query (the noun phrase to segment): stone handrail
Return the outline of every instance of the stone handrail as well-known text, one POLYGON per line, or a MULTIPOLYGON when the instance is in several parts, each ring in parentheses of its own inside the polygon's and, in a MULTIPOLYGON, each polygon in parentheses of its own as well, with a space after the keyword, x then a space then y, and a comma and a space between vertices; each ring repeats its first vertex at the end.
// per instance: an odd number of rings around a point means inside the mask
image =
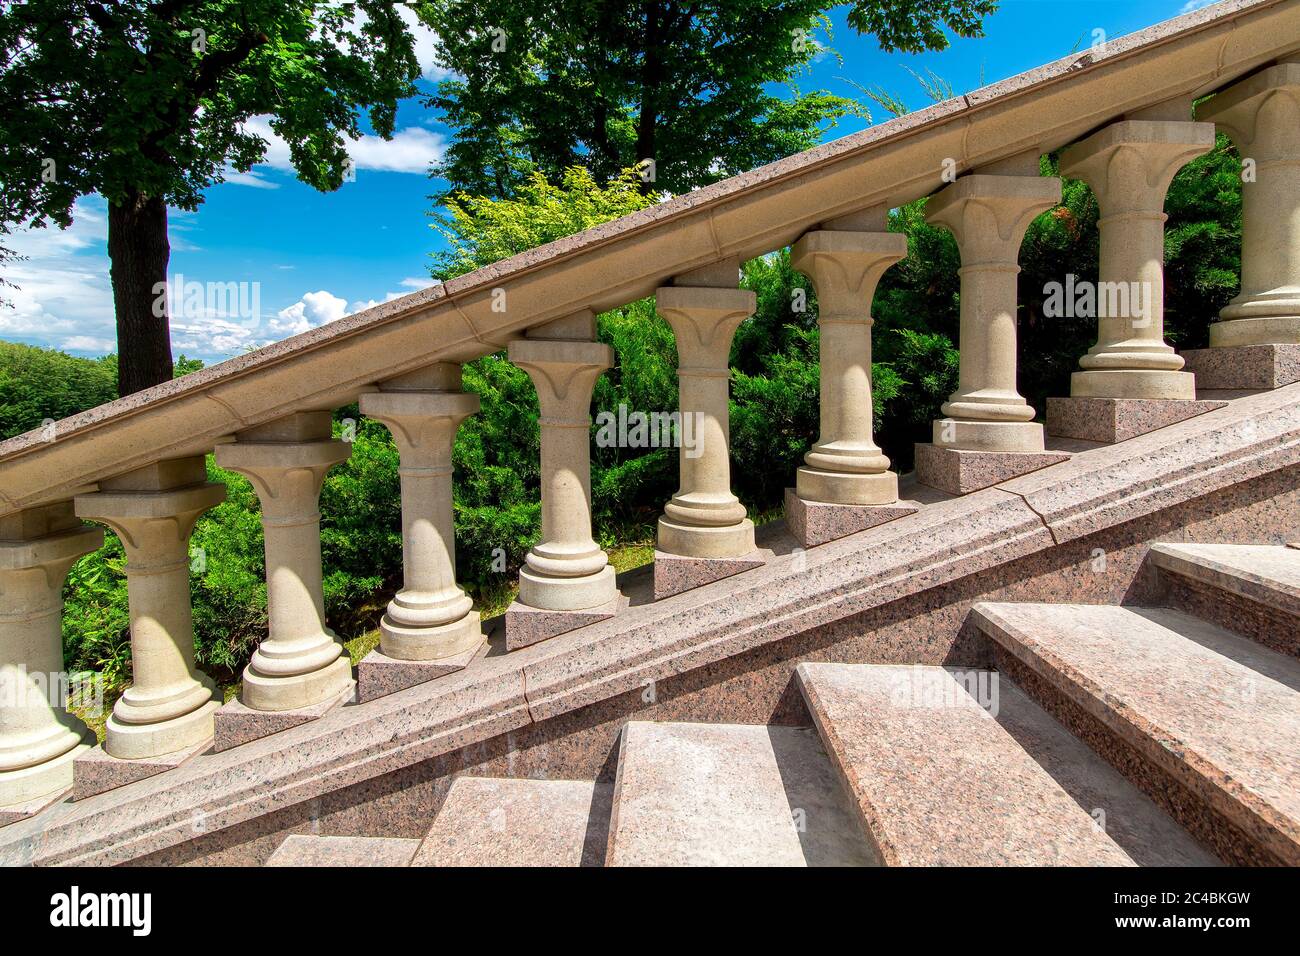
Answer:
POLYGON ((241 357, 0 443, 0 823, 36 812, 70 786, 82 797, 174 766, 214 737, 217 751, 317 718, 346 696, 369 699, 469 666, 482 651, 481 621, 455 580, 450 452, 458 425, 479 403, 459 390, 461 363, 505 348, 536 384, 542 409, 543 539, 530 553, 505 628, 510 649, 616 615, 621 603, 612 569, 591 535, 588 437, 591 388, 615 356, 595 339, 595 314, 651 294, 677 337, 682 417, 698 421, 699 455, 681 452, 681 484, 660 519, 654 593, 660 598, 764 564, 749 520, 730 488, 727 364, 733 332, 755 308, 754 294, 737 288, 740 261, 789 245, 821 301, 821 432, 785 501, 792 530, 806 548, 911 513, 870 430, 871 298, 880 275, 907 252, 904 238, 885 229, 889 208, 928 195, 928 218, 954 233, 961 255, 960 383, 916 458, 921 481, 959 495, 1065 459, 1044 447, 1044 427, 1016 388, 1016 279, 1021 238, 1033 217, 1060 201, 1060 180, 1039 175, 1039 156, 1064 147, 1063 170, 1090 182, 1101 206, 1101 281, 1145 285, 1153 299, 1140 314, 1105 314, 1060 416, 1122 415, 1125 402, 1185 402, 1169 421, 1196 413, 1195 381, 1162 336, 1164 193, 1179 167, 1212 147, 1218 122, 1253 163, 1243 214, 1243 288, 1211 335, 1237 366, 1260 360, 1257 349, 1300 344, 1300 0, 1237 0, 1200 11, 670 201, 241 357), (405 582, 380 622, 381 645, 353 675, 323 610, 318 501, 323 476, 350 451, 331 436, 331 408, 354 401, 392 431, 400 452, 405 582), (215 449, 217 463, 249 477, 262 505, 270 629, 244 674, 240 699, 221 708, 194 661, 186 542, 197 518, 225 497, 222 486, 206 482, 203 456, 215 449), (134 681, 112 710, 102 751, 36 678, 59 670, 59 592, 71 564, 103 537, 81 517, 112 527, 126 547, 134 681), (1216 94, 1194 120, 1193 101, 1216 94))

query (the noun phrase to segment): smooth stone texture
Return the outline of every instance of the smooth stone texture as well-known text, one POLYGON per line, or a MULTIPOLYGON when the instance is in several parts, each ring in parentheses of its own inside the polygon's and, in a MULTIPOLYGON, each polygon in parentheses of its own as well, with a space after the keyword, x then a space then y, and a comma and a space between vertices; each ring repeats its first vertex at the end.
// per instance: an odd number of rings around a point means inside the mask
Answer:
MULTIPOLYGON (((0 828, 29 818, 38 814, 71 793, 70 789, 49 793, 25 802, 0 807, 0 828)), ((56 758, 69 764, 83 752, 90 749, 88 745, 56 758)))
POLYGON ((395 693, 404 689, 463 670, 474 660, 487 652, 488 645, 483 643, 452 657, 429 661, 410 661, 387 657, 377 648, 368 653, 357 665, 357 702, 362 703, 395 693))
POLYGON ((213 742, 210 738, 195 746, 169 754, 148 758, 127 760, 111 756, 101 746, 97 746, 77 758, 73 764, 74 782, 71 800, 83 800, 109 790, 115 789, 178 767, 196 755, 205 752, 213 742))
POLYGON ((985 452, 956 449, 928 443, 916 443, 915 448, 916 475, 920 482, 951 494, 963 495, 989 487, 1070 459, 1070 454, 1057 452, 985 452))
POLYGON ((1264 344, 1256 345, 1190 350, 1183 352, 1187 370, 1195 373, 1198 389, 1274 389, 1300 381, 1300 344, 1264 344))
MULTIPOLYGON (((351 681, 342 693, 330 699, 310 706, 282 711, 255 711, 236 698, 223 705, 214 715, 215 731, 213 751, 220 752, 287 730, 317 719, 344 703, 354 699, 356 685, 351 681)), ((347 663, 346 658, 341 658, 343 664, 347 663)))
POLYGON ((1130 439, 1180 421, 1226 406, 1225 401, 1188 401, 1111 398, 1072 397, 1048 397, 1047 402, 1047 431, 1049 435, 1110 444, 1130 439))
POLYGON ((611 866, 870 866, 875 860, 814 733, 806 728, 629 721, 622 732, 606 863, 611 866))
POLYGON ((801 499, 794 488, 786 488, 784 501, 786 524, 794 538, 806 549, 915 513, 920 507, 919 503, 900 502, 886 505, 843 505, 809 501, 801 499))
POLYGON ((266 867, 401 867, 408 866, 421 841, 411 839, 372 837, 337 837, 294 834, 286 838, 265 863, 266 867))
POLYGON ((755 550, 749 556, 731 559, 717 558, 691 558, 656 550, 654 560, 654 597, 656 601, 762 566, 766 561, 765 551, 755 550))
POLYGON ((1181 612, 1159 609, 1140 610, 1114 606, 978 603, 972 610, 972 619, 980 629, 1017 660, 1094 717, 1144 757, 1189 787, 1197 796, 1277 859, 1295 866, 1300 857, 1300 662, 1181 612))
POLYGON ((585 626, 609 619, 629 605, 627 596, 617 595, 614 599, 600 606, 580 611, 550 611, 532 607, 515 601, 508 607, 505 616, 505 642, 507 651, 520 649, 585 626))
POLYGON ((796 670, 799 685, 829 753, 856 802, 858 811, 884 863, 893 866, 950 865, 982 866, 1003 865, 1133 865, 1132 859, 1094 823, 1093 819, 964 688, 945 668, 915 665, 848 665, 803 663, 796 670))
POLYGON ((412 861, 411 866, 573 867, 601 865, 609 819, 609 786, 587 781, 460 777, 455 780, 426 837, 412 861))

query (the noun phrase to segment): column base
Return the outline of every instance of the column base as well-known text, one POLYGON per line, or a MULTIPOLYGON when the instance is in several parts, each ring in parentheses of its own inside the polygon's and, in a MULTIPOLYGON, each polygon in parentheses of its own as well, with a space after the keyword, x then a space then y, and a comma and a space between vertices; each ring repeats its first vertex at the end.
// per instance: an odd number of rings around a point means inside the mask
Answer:
POLYGON ((1232 347, 1215 347, 1184 352, 1186 367, 1195 373, 1198 387, 1202 389, 1245 390, 1269 390, 1300 381, 1300 344, 1264 344, 1232 347))
POLYGON ((1142 369, 1137 370, 1098 369, 1076 372, 1071 375, 1071 397, 1086 398, 1145 399, 1160 400, 1195 400, 1196 379, 1192 372, 1142 369))
POLYGON ((517 604, 544 611, 580 611, 597 608, 608 604, 617 598, 616 572, 612 566, 606 565, 598 573, 577 577, 563 577, 539 574, 525 565, 520 572, 520 586, 517 604))
POLYGON ((63 754, 33 766, 0 773, 0 827, 34 815, 59 799, 74 786, 74 766, 77 759, 90 752, 96 743, 95 735, 88 730, 78 743, 63 754))
POLYGON ((1300 314, 1219 320, 1209 326, 1209 344, 1211 348, 1226 348, 1270 344, 1300 344, 1300 314))
POLYGON ((939 446, 919 442, 915 446, 916 478, 922 483, 954 495, 962 495, 982 489, 1069 459, 1069 453, 1039 451, 1035 453, 973 451, 939 446))
POLYGON ((718 527, 685 525, 674 522, 662 516, 658 522, 656 552, 685 557, 714 559, 737 558, 755 551, 754 524, 747 517, 736 524, 718 527))
POLYGON ((1032 421, 993 421, 941 418, 932 422, 932 441, 935 446, 956 450, 991 452, 1010 452, 1041 453, 1044 448, 1044 433, 1042 424, 1032 421))
POLYGON ((1106 443, 1120 442, 1227 405, 1222 401, 1156 400, 1112 398, 1086 398, 1085 397, 1047 398, 1047 433, 1054 436, 1106 443))
POLYGON ((629 605, 629 599, 616 592, 614 598, 599 606, 573 611, 555 611, 538 608, 516 601, 508 607, 505 617, 505 642, 507 651, 519 649, 585 626, 609 619, 629 605))
MULTIPOLYGON (((316 719, 337 707, 354 699, 356 686, 349 677, 348 682, 340 692, 326 700, 309 706, 275 712, 252 709, 238 699, 232 700, 221 707, 215 714, 215 734, 212 752, 221 752, 246 743, 284 731, 316 719)), ((342 658, 341 662, 350 674, 347 658, 342 658)))
POLYGON ((703 558, 689 557, 656 550, 653 570, 654 582, 654 597, 656 601, 709 584, 727 577, 762 566, 766 563, 765 553, 754 549, 747 555, 735 558, 703 558))
POLYGON ((384 655, 380 649, 372 650, 357 666, 357 703, 364 703, 460 671, 487 651, 486 641, 452 657, 426 661, 396 659, 384 655))
POLYGON ((896 473, 889 471, 873 473, 850 473, 834 472, 803 466, 797 470, 795 493, 804 501, 846 505, 886 505, 898 501, 898 481, 896 473))
POLYGON ((257 672, 251 663, 243 672, 240 702, 251 711, 272 713, 307 708, 334 700, 352 681, 350 661, 344 656, 339 656, 330 664, 308 673, 286 676, 268 676, 257 672))
POLYGON ((471 611, 459 620, 444 625, 411 627, 394 622, 386 612, 380 623, 380 649, 385 657, 395 660, 418 662, 457 659, 466 653, 476 651, 484 640, 479 612, 471 611))
MULTIPOLYGON (((214 739, 210 736, 174 752, 138 759, 123 759, 112 755, 102 746, 97 746, 75 761, 72 800, 77 801, 156 775, 181 765, 192 757, 209 749, 214 739)), ((209 708, 205 705, 209 722, 218 705, 214 700, 209 708)))
POLYGON ((841 504, 803 500, 794 488, 786 488, 784 500, 786 525, 794 538, 806 549, 862 531, 919 511, 919 505, 895 500, 893 504, 870 505, 841 504))
POLYGON ((182 751, 211 739, 214 733, 213 717, 221 702, 209 700, 197 709, 181 716, 153 724, 132 724, 118 720, 116 714, 111 714, 106 723, 106 738, 103 750, 112 759, 135 761, 149 759, 182 751))

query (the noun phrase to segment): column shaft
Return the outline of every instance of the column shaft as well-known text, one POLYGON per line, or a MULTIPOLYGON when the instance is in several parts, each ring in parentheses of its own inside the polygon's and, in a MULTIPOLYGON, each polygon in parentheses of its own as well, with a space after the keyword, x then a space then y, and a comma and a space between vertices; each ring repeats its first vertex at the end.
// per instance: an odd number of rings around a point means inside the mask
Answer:
POLYGON ((331 417, 328 411, 298 413, 239 434, 235 443, 217 446, 217 464, 248 476, 262 505, 267 577, 268 635, 255 652, 243 676, 241 702, 254 710, 281 711, 322 703, 343 692, 351 681, 351 668, 339 642, 325 623, 321 564, 319 494, 328 469, 351 455, 347 444, 331 439, 331 417))
POLYGON ((102 546, 103 532, 76 520, 70 502, 30 509, 0 518, 0 810, 62 792, 73 784, 72 759, 94 744, 94 735, 76 718, 67 712, 65 697, 67 683, 63 663, 61 616, 61 591, 68 570, 78 558, 102 546))
POLYGON ((381 384, 381 391, 362 395, 361 412, 383 423, 393 435, 399 451, 402 498, 403 556, 403 587, 391 601, 380 623, 382 654, 399 660, 432 661, 457 656, 479 646, 483 640, 479 614, 472 610, 472 601, 456 583, 452 455, 455 436, 461 420, 478 411, 479 397, 461 392, 461 368, 452 362, 439 364, 381 384))
POLYGON ((1030 452, 1043 450, 1043 433, 1032 408, 1016 390, 1016 332, 1018 255, 1023 236, 1034 216, 1055 204, 1060 198, 1060 180, 1028 175, 975 174, 964 176, 930 199, 926 218, 953 231, 961 253, 960 340, 959 387, 942 409, 947 418, 934 422, 934 443, 950 448, 983 451, 1030 452))

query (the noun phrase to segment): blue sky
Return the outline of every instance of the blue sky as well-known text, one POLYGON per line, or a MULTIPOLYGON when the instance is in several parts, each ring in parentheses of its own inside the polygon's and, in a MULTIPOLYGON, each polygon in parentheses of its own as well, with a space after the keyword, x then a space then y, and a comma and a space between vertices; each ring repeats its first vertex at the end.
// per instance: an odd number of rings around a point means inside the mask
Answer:
MULTIPOLYGON (((428 195, 436 186, 425 170, 447 142, 448 132, 417 99, 399 107, 397 137, 388 144, 370 136, 353 146, 357 177, 333 194, 322 194, 296 181, 279 143, 272 143, 267 164, 208 191, 206 202, 194 213, 173 212, 171 220, 173 303, 184 299, 181 283, 250 283, 242 316, 222 317, 210 308, 173 310, 173 350, 214 362, 427 285, 429 257, 442 243, 430 226, 428 195)), ((1002 0, 1001 9, 986 22, 984 39, 957 40, 944 52, 915 55, 881 53, 872 37, 857 35, 845 25, 843 8, 835 9, 830 44, 843 60, 824 54, 798 83, 803 90, 822 88, 844 95, 859 95, 852 84, 884 88, 917 109, 929 101, 911 72, 934 71, 960 94, 1090 46, 1098 29, 1115 38, 1209 3, 1200 0, 1002 0)), ((21 288, 8 294, 15 307, 0 309, 0 338, 59 348, 78 355, 99 355, 114 349, 112 308, 105 249, 106 219, 103 201, 89 196, 79 203, 75 224, 66 232, 53 228, 18 235, 10 245, 29 258, 6 271, 21 288)), ((439 78, 431 63, 432 38, 423 33, 416 47, 426 70, 423 86, 439 78)), ((828 131, 827 140, 844 136, 867 124, 856 120, 828 131)), ((889 116, 869 102, 876 123, 889 116)))

